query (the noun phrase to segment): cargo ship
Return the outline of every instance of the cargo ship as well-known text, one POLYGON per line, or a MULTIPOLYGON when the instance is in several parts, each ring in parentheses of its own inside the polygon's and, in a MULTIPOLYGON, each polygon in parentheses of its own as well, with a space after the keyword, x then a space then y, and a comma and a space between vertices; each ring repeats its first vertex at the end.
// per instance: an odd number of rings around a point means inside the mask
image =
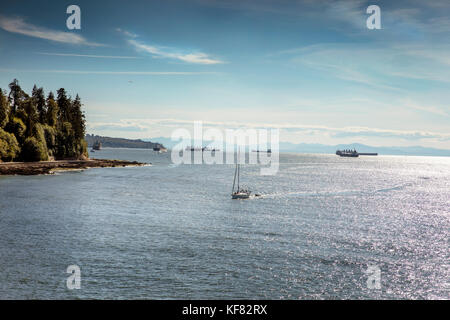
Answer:
POLYGON ((341 157, 359 157, 360 155, 369 156, 376 156, 379 154, 377 153, 360 153, 355 150, 357 149, 350 150, 352 149, 345 149, 343 150, 338 150, 336 151, 336 155, 338 155, 341 157))

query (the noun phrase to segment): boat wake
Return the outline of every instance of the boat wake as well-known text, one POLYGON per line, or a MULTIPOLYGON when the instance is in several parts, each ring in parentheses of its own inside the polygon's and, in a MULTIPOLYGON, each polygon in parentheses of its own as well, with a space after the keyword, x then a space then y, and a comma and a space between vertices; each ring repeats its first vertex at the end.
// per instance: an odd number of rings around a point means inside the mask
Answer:
POLYGON ((413 185, 412 183, 405 183, 396 186, 385 188, 378 189, 374 192, 387 192, 400 190, 404 189, 413 185))
POLYGON ((301 196, 305 197, 326 196, 339 196, 346 195, 361 194, 361 191, 353 191, 331 192, 326 191, 308 192, 296 191, 294 192, 286 192, 266 193, 262 193, 257 196, 257 198, 277 198, 282 197, 301 196))
POLYGON ((331 191, 301 191, 285 192, 265 193, 261 193, 255 198, 282 198, 299 196, 302 197, 332 197, 353 196, 370 195, 375 193, 395 191, 402 190, 413 185, 412 183, 405 183, 397 186, 383 188, 372 190, 344 190, 335 192, 331 191))

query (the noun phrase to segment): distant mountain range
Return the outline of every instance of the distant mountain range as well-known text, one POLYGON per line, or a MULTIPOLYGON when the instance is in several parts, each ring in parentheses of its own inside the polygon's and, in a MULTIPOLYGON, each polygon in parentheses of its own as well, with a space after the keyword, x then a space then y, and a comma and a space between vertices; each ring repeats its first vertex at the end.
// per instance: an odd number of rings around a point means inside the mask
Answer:
MULTIPOLYGON (((359 152, 375 152, 381 155, 405 155, 428 156, 450 156, 450 150, 431 148, 418 146, 402 147, 375 147, 357 143, 343 144, 335 145, 313 144, 302 143, 296 144, 285 142, 280 142, 280 151, 284 152, 307 153, 311 153, 334 154, 339 149, 355 149, 359 152)), ((166 137, 157 137, 151 139, 165 145, 169 149, 176 145, 177 143, 166 137)), ((204 141, 203 146, 208 145, 212 141, 204 141)), ((193 143, 194 146, 201 146, 201 143, 193 143)), ((145 141, 150 141, 150 139, 143 139, 145 141)))
MULTIPOLYGON (((339 149, 355 149, 359 152, 375 152, 381 155, 405 155, 428 156, 450 156, 450 150, 423 147, 419 146, 401 147, 375 147, 357 143, 333 145, 315 144, 310 144, 304 143, 296 144, 285 142, 280 142, 280 152, 334 154, 339 149)), ((117 148, 138 148, 151 149, 156 147, 172 149, 178 142, 173 142, 170 138, 162 137, 158 137, 150 139, 131 139, 107 137, 87 134, 86 140, 90 148, 96 141, 101 141, 102 147, 117 148)), ((203 146, 200 142, 191 144, 196 147, 207 146, 212 141, 203 141, 203 146)))
POLYGON ((140 139, 132 140, 133 139, 117 138, 107 137, 89 134, 85 135, 86 142, 87 140, 88 147, 92 147, 95 142, 98 141, 102 144, 102 147, 117 148, 137 148, 152 149, 156 147, 165 147, 161 143, 157 143, 149 141, 144 141, 140 139))

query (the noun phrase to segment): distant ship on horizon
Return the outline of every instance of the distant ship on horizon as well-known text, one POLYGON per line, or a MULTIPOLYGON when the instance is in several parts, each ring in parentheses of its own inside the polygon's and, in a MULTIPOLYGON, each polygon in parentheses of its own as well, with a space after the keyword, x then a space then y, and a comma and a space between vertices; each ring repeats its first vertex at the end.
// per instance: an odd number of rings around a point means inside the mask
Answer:
POLYGON ((272 153, 271 149, 267 149, 266 151, 262 151, 258 149, 256 150, 252 150, 252 152, 263 153, 272 153))
POLYGON ((208 147, 196 147, 188 146, 184 149, 187 151, 203 151, 201 152, 207 151, 218 152, 221 150, 219 149, 214 148, 212 149, 208 147))
POLYGON ((95 151, 101 150, 102 145, 100 141, 97 140, 93 145, 92 148, 92 150, 97 150, 95 151))
POLYGON ((377 153, 360 153, 355 150, 357 149, 345 149, 343 150, 338 150, 336 151, 336 155, 338 155, 341 157, 358 157, 361 155, 373 156, 377 156, 379 154, 377 153))
POLYGON ((167 152, 167 149, 163 147, 154 147, 153 150, 154 151, 161 153, 167 152))

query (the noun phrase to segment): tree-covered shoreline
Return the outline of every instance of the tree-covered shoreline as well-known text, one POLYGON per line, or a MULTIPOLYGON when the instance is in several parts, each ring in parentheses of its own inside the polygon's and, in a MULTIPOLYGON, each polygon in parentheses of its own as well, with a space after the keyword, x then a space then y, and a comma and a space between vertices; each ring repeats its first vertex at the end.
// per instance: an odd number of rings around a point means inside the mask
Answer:
POLYGON ((17 80, 15 78, 9 85, 9 94, 0 88, 0 161, 44 161, 56 159, 79 159, 87 157, 87 144, 85 140, 85 119, 80 98, 77 94, 73 100, 63 88, 58 89, 56 99, 52 91, 45 97, 43 88, 33 87, 31 96, 22 90, 17 80))

